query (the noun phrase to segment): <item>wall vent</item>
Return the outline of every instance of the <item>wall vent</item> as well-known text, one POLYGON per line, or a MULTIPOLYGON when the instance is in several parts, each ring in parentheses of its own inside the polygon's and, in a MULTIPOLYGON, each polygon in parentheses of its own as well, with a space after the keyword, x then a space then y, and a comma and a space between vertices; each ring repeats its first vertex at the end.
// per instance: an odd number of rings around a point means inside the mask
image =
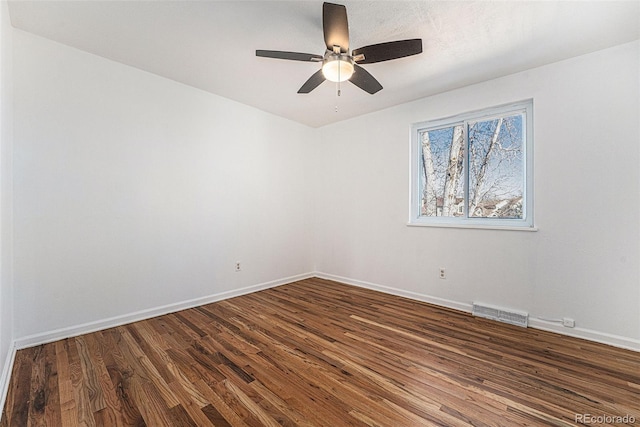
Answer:
POLYGON ((480 303, 473 303, 473 309, 472 314, 475 316, 485 318, 523 327, 528 327, 528 313, 519 311, 492 306, 480 303))

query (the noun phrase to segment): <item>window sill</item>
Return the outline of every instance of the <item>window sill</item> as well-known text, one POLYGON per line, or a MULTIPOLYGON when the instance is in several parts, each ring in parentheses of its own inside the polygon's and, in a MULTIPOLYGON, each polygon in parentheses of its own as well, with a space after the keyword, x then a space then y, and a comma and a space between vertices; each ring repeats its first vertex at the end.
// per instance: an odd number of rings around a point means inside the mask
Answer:
POLYGON ((405 225, 412 227, 424 227, 447 228, 472 229, 499 230, 514 231, 535 232, 539 231, 537 227, 519 227, 511 226, 489 225, 467 224, 436 223, 421 223, 409 222, 405 225))

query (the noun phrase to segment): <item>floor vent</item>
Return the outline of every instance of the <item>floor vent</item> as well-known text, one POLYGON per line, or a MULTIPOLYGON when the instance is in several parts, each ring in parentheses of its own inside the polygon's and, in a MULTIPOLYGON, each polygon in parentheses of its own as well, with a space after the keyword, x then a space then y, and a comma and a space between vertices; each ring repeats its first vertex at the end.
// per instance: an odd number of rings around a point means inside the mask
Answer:
POLYGON ((528 313, 506 309, 479 303, 474 303, 472 312, 474 316, 495 320, 514 325, 524 327, 528 327, 528 313))

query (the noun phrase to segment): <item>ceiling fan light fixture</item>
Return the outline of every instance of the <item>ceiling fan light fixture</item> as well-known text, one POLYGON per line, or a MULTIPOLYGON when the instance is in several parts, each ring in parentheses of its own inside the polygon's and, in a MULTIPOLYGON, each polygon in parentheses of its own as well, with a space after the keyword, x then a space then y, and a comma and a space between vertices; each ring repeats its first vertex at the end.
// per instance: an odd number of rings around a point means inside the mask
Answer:
POLYGON ((322 73, 326 79, 332 82, 341 82, 350 79, 354 72, 354 64, 352 59, 346 55, 331 55, 324 60, 322 68, 322 73))

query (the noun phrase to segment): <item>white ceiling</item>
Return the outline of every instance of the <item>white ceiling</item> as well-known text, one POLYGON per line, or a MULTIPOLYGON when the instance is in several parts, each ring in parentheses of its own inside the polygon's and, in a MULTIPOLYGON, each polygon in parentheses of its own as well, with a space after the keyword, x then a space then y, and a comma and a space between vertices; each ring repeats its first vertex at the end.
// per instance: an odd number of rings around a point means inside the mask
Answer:
POLYGON ((255 49, 279 50, 323 54, 322 1, 31 1, 9 1, 11 21, 14 27, 213 93, 310 126, 316 127, 438 93, 638 39, 640 35, 640 1, 345 1, 349 19, 351 48, 398 39, 422 38, 424 51, 421 55, 364 66, 385 88, 371 96, 349 83, 342 84, 342 97, 336 97, 336 84, 326 82, 308 95, 296 94, 299 87, 319 68, 320 64, 255 57, 255 49))

